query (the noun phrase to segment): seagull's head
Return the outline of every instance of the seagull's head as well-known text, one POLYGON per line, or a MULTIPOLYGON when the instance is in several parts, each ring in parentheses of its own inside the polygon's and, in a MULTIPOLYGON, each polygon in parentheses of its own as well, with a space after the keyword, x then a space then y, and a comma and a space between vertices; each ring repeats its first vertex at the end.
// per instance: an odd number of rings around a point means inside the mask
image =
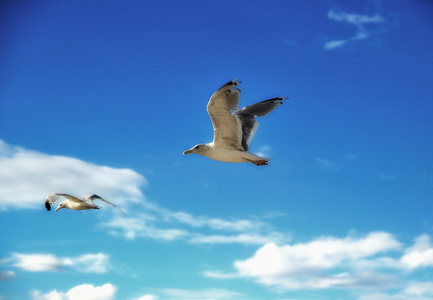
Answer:
POLYGON ((59 209, 65 208, 65 201, 63 202, 61 202, 55 210, 56 213, 59 209))
POLYGON ((200 144, 196 145, 190 149, 183 152, 183 156, 184 155, 192 153, 203 155, 208 151, 209 147, 209 145, 205 144, 200 144))

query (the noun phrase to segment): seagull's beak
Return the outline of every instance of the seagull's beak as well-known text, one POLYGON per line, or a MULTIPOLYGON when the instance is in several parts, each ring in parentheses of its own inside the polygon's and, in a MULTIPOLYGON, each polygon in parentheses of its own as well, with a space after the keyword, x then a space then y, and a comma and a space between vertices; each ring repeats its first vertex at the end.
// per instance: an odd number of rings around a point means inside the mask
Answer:
POLYGON ((183 155, 189 154, 194 152, 192 151, 194 150, 188 149, 190 150, 185 150, 183 153, 183 155))
POLYGON ((55 213, 56 212, 60 209, 62 208, 59 206, 55 209, 55 213))

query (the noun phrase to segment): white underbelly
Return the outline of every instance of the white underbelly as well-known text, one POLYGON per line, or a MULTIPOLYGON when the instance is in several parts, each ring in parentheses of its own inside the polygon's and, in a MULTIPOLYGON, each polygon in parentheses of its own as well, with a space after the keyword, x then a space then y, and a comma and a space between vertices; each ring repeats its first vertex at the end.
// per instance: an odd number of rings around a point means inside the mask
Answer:
POLYGON ((93 206, 95 206, 95 205, 83 203, 79 203, 71 201, 67 205, 69 209, 74 210, 84 210, 89 209, 93 206))
POLYGON ((258 156, 250 152, 246 152, 237 150, 229 149, 218 148, 214 148, 213 150, 208 153, 207 157, 218 161, 234 163, 245 162, 249 162, 259 160, 263 160, 264 158, 258 156))

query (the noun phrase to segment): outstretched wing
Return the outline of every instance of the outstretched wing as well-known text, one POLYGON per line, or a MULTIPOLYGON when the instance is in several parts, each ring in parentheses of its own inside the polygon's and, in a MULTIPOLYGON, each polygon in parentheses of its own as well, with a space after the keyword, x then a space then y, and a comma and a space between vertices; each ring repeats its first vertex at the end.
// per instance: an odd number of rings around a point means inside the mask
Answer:
POLYGON ((91 202, 93 202, 95 200, 100 200, 110 205, 121 212, 124 213, 124 212, 117 207, 117 206, 105 199, 95 194, 91 194, 84 196, 83 199, 84 200, 91 202))
POLYGON ((255 119, 255 117, 263 117, 270 113, 277 107, 283 103, 282 101, 288 98, 284 97, 280 97, 262 101, 242 108, 232 113, 239 118, 242 125, 242 146, 246 152, 248 151, 250 143, 258 127, 259 123, 255 119))
POLYGON ((51 210, 51 205, 56 202, 61 198, 63 197, 69 200, 77 202, 81 202, 83 201, 69 194, 63 193, 50 193, 46 198, 45 202, 45 206, 48 212, 49 211, 51 210))
POLYGON ((213 144, 226 148, 230 148, 239 150, 243 150, 241 144, 242 136, 240 120, 230 112, 237 110, 240 98, 240 89, 236 88, 240 82, 236 79, 229 82, 223 86, 212 95, 208 103, 207 108, 208 113, 211 119, 214 131, 214 135, 213 144))

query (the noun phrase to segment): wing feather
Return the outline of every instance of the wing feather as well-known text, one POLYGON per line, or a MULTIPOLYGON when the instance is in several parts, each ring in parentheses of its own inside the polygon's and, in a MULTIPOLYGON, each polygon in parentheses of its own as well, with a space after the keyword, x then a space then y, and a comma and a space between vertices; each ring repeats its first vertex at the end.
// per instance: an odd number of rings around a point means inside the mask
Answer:
POLYGON ((69 199, 70 197, 74 198, 76 198, 68 194, 64 193, 51 193, 46 197, 45 202, 45 206, 48 211, 52 210, 51 209, 51 205, 56 202, 62 197, 69 199))
POLYGON ((105 199, 95 194, 90 194, 83 197, 83 199, 85 199, 89 201, 89 202, 93 202, 95 200, 100 200, 110 205, 121 212, 124 213, 124 212, 117 207, 117 206, 105 199))
POLYGON ((255 117, 263 117, 270 113, 277 107, 283 103, 282 101, 287 99, 283 97, 271 98, 273 99, 266 100, 250 105, 244 107, 232 113, 239 118, 242 125, 242 146, 247 152, 249 148, 249 144, 254 136, 259 124, 255 119, 255 117))
POLYGON ((229 82, 223 86, 212 95, 208 103, 207 108, 208 113, 211 119, 214 130, 214 137, 213 141, 215 145, 226 148, 230 148, 239 150, 243 150, 241 143, 242 138, 241 123, 238 117, 232 114, 231 112, 237 110, 240 98, 240 89, 236 88, 240 82, 236 79, 229 82))

